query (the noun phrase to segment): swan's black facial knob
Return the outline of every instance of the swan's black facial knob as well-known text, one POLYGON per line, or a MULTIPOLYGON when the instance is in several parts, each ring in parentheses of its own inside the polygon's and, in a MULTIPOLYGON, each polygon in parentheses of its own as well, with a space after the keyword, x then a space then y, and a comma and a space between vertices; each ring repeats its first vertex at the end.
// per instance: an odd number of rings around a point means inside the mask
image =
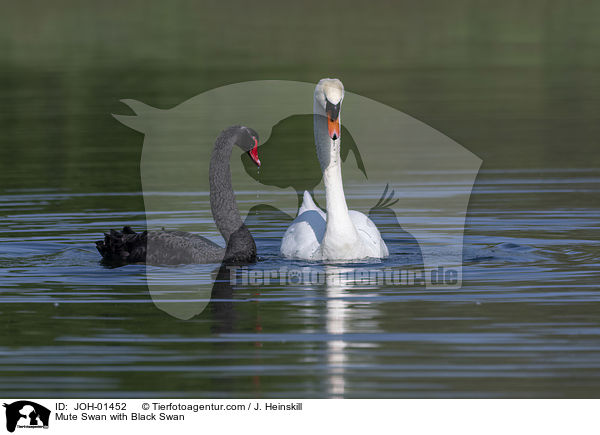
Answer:
POLYGON ((341 102, 334 105, 328 100, 326 100, 326 107, 325 109, 327 117, 328 129, 329 135, 332 140, 337 140, 340 136, 340 126, 339 117, 341 102))
POLYGON ((329 118, 333 121, 337 120, 340 111, 341 101, 336 104, 331 103, 330 101, 326 99, 326 111, 328 118, 329 118))

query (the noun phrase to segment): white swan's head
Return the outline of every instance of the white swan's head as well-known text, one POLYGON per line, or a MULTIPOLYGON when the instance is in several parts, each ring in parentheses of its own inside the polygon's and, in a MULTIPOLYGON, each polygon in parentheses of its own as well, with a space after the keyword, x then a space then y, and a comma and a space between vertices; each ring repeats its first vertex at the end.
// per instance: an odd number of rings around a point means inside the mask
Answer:
POLYGON ((337 79, 324 78, 320 80, 315 89, 315 94, 314 96, 316 104, 318 104, 327 117, 328 131, 329 135, 332 140, 337 140, 340 136, 340 117, 339 117, 341 106, 344 96, 344 88, 342 82, 337 79))

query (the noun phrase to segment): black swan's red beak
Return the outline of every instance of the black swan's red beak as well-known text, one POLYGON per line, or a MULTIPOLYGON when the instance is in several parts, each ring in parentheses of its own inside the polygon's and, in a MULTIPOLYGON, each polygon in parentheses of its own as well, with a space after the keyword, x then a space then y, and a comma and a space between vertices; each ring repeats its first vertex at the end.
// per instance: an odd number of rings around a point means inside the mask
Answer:
POLYGON ((262 165, 258 156, 258 141, 257 139, 253 137, 255 145, 254 146, 248 153, 255 164, 259 167, 262 165))

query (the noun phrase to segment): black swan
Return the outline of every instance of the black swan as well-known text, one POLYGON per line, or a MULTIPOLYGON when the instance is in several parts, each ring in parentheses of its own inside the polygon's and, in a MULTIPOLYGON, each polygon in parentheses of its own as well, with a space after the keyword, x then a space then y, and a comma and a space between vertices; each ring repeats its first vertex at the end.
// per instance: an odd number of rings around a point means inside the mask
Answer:
POLYGON ((253 129, 242 126, 232 126, 223 131, 217 138, 211 156, 209 174, 211 211, 216 225, 227 244, 224 248, 201 236, 185 232, 167 230, 135 232, 129 226, 125 226, 122 231, 111 230, 102 240, 96 242, 96 246, 103 258, 103 262, 112 265, 121 265, 133 263, 143 263, 155 265, 193 264, 204 263, 251 263, 256 261, 256 245, 251 233, 242 221, 236 202, 232 186, 229 162, 233 146, 236 145, 249 154, 256 165, 260 166, 258 155, 258 135, 253 129))

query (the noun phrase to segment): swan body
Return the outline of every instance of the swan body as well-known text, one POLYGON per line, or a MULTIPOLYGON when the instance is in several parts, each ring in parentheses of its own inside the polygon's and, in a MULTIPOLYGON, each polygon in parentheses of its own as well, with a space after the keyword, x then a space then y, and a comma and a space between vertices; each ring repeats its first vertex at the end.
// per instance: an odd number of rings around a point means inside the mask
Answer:
POLYGON ((95 244, 105 263, 116 265, 132 263, 143 263, 155 265, 195 264, 208 263, 250 263, 256 261, 256 245, 251 233, 242 221, 236 202, 232 186, 229 162, 233 146, 236 145, 248 153, 253 161, 259 166, 258 151, 258 134, 252 129, 241 126, 234 126, 223 131, 216 140, 211 157, 209 173, 211 211, 217 227, 226 242, 225 248, 201 236, 186 232, 165 230, 136 232, 126 225, 121 232, 112 230, 95 244))
POLYGON ((318 158, 322 169, 326 195, 327 209, 326 213, 317 207, 309 192, 305 192, 302 205, 299 209, 298 215, 284 234, 280 250, 281 255, 287 258, 310 260, 355 260, 371 258, 386 258, 389 254, 387 247, 374 223, 364 214, 358 211, 348 210, 344 194, 341 170, 340 147, 340 111, 344 93, 342 83, 336 79, 322 79, 316 87, 314 98, 314 132, 318 158))

